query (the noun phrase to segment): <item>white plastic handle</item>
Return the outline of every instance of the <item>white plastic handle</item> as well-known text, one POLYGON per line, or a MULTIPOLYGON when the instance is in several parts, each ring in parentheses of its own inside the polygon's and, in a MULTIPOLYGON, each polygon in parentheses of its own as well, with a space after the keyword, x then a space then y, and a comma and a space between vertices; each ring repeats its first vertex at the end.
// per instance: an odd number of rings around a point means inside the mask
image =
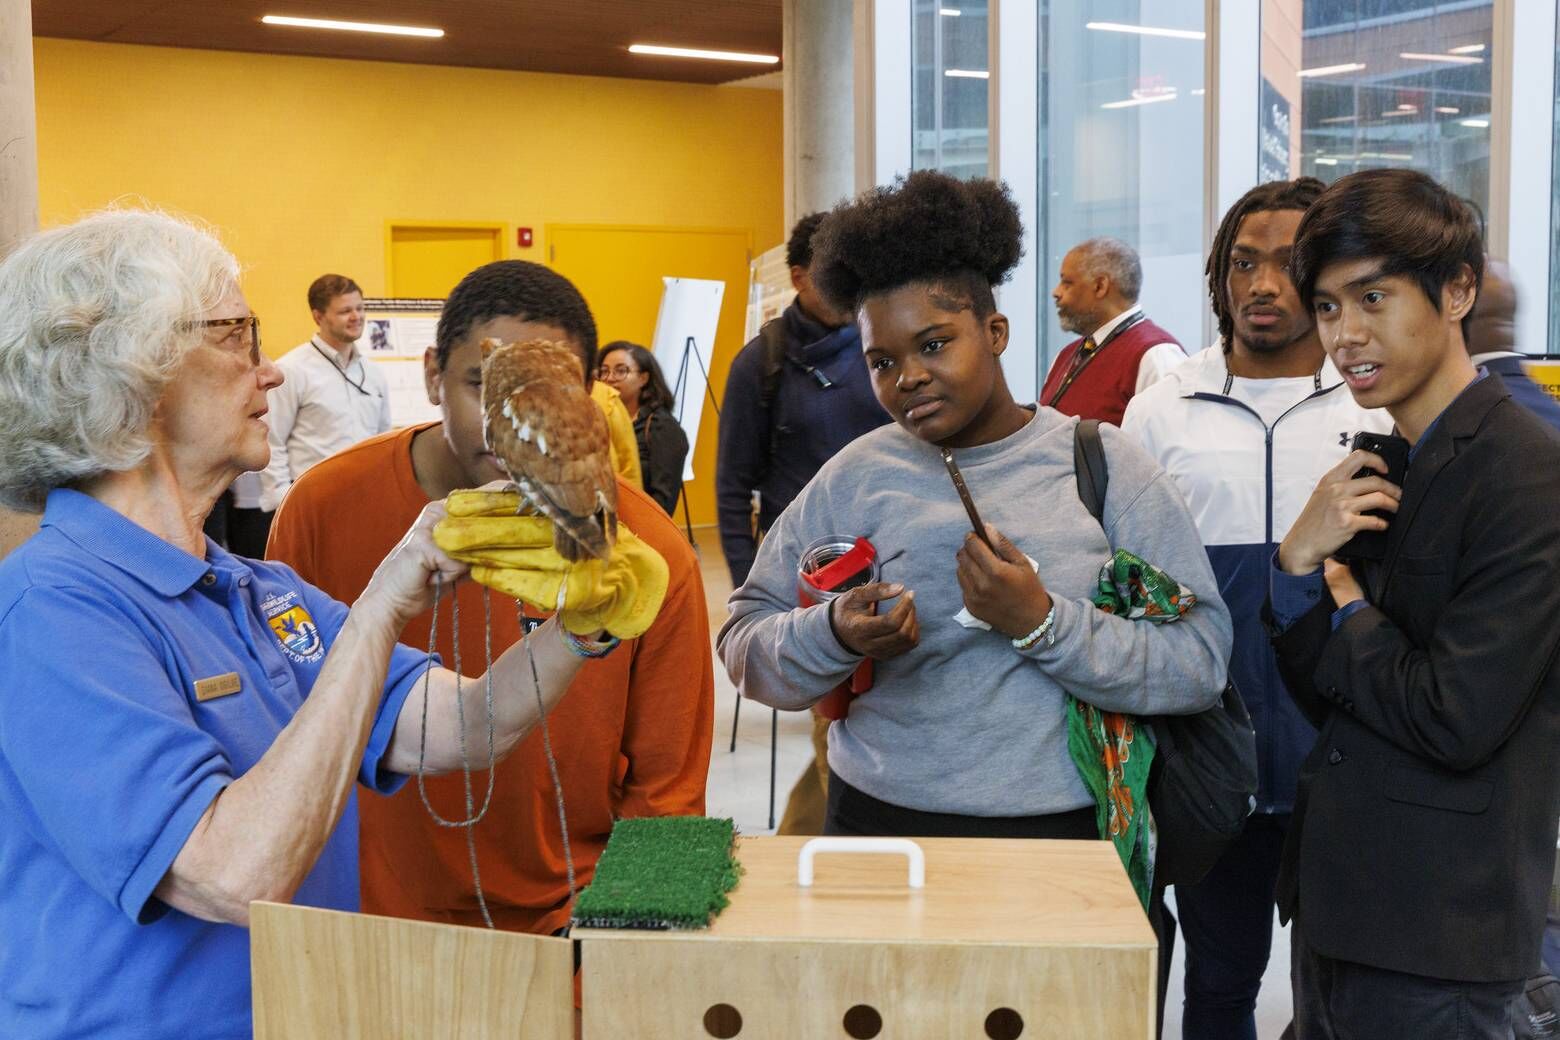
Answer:
POLYGON ((909 888, 920 889, 925 887, 925 864, 923 851, 913 840, 901 838, 824 836, 811 839, 804 844, 800 851, 798 863, 798 883, 800 887, 812 887, 814 875, 813 862, 816 855, 822 852, 868 853, 873 854, 898 854, 906 856, 909 862, 909 888))

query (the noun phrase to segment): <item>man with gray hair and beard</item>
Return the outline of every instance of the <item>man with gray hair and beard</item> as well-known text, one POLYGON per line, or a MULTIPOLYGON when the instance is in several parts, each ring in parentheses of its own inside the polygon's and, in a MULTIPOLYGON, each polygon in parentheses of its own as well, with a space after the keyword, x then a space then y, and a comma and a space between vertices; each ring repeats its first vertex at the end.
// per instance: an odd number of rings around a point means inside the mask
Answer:
POLYGON ((1040 403, 1070 415, 1119 425, 1129 400, 1185 359, 1184 349, 1170 333, 1148 320, 1137 303, 1142 282, 1142 267, 1136 250, 1115 238, 1093 238, 1074 247, 1063 259, 1058 282, 1052 294, 1062 328, 1084 337, 1067 345, 1055 360, 1041 392, 1040 403))

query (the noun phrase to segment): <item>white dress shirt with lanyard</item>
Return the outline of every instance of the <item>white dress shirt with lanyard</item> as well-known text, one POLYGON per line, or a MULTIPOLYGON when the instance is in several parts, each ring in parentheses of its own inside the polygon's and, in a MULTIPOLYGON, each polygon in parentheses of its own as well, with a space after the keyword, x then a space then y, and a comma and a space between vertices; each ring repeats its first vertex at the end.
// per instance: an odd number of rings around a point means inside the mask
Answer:
MULTIPOLYGON (((1187 355, 1180 346, 1170 341, 1151 346, 1140 359, 1134 393, 1140 393, 1186 359, 1187 355)), ((1144 315, 1140 306, 1133 306, 1096 329, 1089 338, 1102 345, 1109 341, 1119 329, 1130 321, 1134 324, 1144 315)))
POLYGON ((269 391, 267 421, 270 431, 271 460, 261 475, 260 508, 275 511, 294 479, 325 458, 391 428, 388 389, 384 375, 374 365, 368 365, 355 347, 350 347, 344 363, 336 351, 317 336, 281 357, 277 363, 286 377, 281 386, 269 391))

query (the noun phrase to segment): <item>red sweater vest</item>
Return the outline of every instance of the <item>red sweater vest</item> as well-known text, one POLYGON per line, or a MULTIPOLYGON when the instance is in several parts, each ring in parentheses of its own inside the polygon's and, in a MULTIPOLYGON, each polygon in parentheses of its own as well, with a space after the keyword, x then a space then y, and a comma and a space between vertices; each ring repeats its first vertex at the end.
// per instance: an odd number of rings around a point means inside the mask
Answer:
POLYGON ((1141 358, 1152 347, 1162 343, 1180 344, 1173 336, 1145 318, 1112 338, 1087 361, 1072 381, 1063 389, 1063 384, 1084 341, 1076 340, 1063 349, 1054 362, 1040 395, 1040 403, 1069 415, 1120 425, 1126 406, 1135 393, 1141 358))

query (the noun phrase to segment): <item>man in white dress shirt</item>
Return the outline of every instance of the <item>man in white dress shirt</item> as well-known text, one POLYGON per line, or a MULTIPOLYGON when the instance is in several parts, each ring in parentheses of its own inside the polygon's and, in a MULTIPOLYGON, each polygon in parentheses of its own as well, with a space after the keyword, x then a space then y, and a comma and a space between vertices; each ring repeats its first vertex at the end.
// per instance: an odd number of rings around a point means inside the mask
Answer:
POLYGON ((329 273, 316 279, 309 288, 308 303, 318 333, 277 361, 286 379, 268 395, 271 460, 261 475, 260 509, 274 512, 291 485, 304 471, 331 455, 391 428, 387 382, 377 367, 367 364, 354 345, 364 331, 364 305, 361 289, 351 278, 329 273))
POLYGON ((1071 415, 1120 425, 1129 400, 1187 358, 1177 339, 1148 319, 1138 305, 1143 272, 1138 253, 1123 241, 1101 237, 1080 243, 1065 255, 1053 295, 1061 328, 1083 337, 1067 345, 1056 358, 1040 394, 1040 403, 1071 415))

